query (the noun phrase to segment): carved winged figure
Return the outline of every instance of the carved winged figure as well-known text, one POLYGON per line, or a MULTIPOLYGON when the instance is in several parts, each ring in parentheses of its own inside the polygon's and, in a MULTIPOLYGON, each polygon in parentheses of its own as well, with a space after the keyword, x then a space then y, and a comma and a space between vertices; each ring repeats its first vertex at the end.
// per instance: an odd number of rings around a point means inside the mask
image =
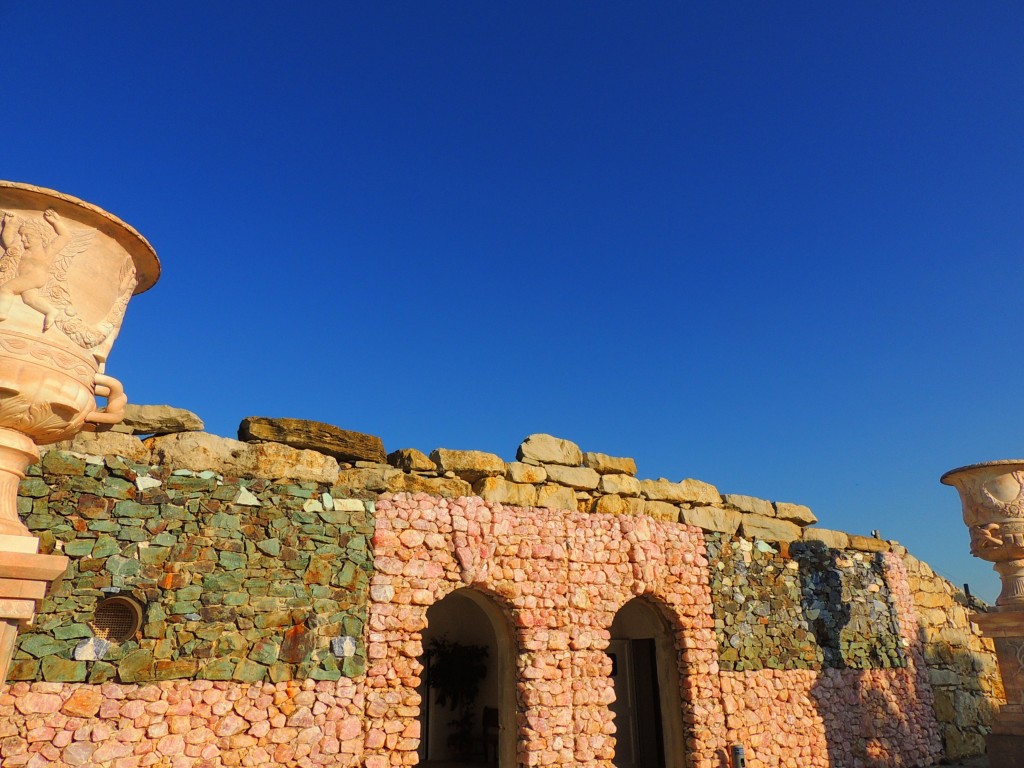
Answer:
POLYGON ((24 304, 43 314, 43 331, 47 331, 70 305, 70 297, 61 283, 72 259, 87 249, 92 238, 93 232, 72 233, 56 211, 51 208, 44 212, 43 219, 55 235, 48 234, 46 226, 38 221, 22 220, 13 212, 4 212, 0 232, 0 243, 5 251, 0 261, 0 322, 8 317, 16 298, 20 296, 24 304))

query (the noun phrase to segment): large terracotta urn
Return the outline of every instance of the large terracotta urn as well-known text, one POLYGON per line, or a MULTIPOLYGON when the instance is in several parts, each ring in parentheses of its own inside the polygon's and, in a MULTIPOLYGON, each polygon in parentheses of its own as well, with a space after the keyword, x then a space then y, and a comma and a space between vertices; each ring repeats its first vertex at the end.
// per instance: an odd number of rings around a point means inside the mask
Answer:
POLYGON ((49 584, 63 573, 67 563, 65 557, 38 554, 38 541, 17 518, 17 489, 26 467, 40 458, 37 446, 68 439, 81 431, 107 428, 121 420, 126 399, 120 382, 106 373, 106 360, 119 331, 130 297, 151 287, 159 277, 160 264, 150 244, 130 226, 94 205, 56 191, 0 180, 0 683, 5 678, 19 623, 30 622, 49 584))
POLYGON ((996 611, 974 613, 971 618, 994 644, 1007 700, 1000 710, 986 739, 988 756, 992 768, 1019 768, 1024 762, 1024 460, 1002 460, 966 466, 945 473, 941 478, 942 483, 955 487, 960 494, 964 520, 970 532, 972 555, 993 563, 1002 581, 1002 590, 996 602, 996 611))

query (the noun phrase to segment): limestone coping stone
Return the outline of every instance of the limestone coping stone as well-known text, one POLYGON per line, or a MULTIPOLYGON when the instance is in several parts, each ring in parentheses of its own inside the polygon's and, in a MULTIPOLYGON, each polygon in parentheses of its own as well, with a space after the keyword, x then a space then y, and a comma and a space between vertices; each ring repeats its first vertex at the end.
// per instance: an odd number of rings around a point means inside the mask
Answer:
POLYGON ((498 477, 486 477, 476 481, 473 487, 473 493, 488 501, 501 503, 516 506, 531 507, 537 505, 538 489, 532 484, 515 483, 498 477))
POLYGON ((801 528, 797 524, 784 520, 777 519, 751 513, 746 513, 741 516, 739 535, 745 538, 789 542, 799 540, 801 536, 801 528))
POLYGON ((558 509, 576 511, 578 507, 575 494, 572 488, 555 484, 546 484, 541 486, 537 490, 537 506, 558 510, 558 509))
POLYGON ((505 473, 505 463, 501 458, 494 454, 481 451, 438 448, 430 453, 430 458, 442 472, 452 472, 459 477, 471 483, 484 477, 501 476, 505 473))
POLYGON ((219 473, 233 476, 335 483, 338 478, 338 465, 335 459, 319 452, 297 449, 275 443, 247 443, 200 432, 184 432, 150 438, 143 443, 150 449, 150 463, 197 471, 212 470, 219 473))
POLYGON ((848 534, 849 541, 848 546, 851 549, 864 552, 877 553, 882 553, 890 551, 890 545, 888 541, 852 534, 848 534))
POLYGON ((589 490, 597 488, 601 476, 594 470, 584 467, 572 467, 553 464, 546 467, 548 479, 553 482, 579 490, 589 490))
POLYGON ((600 477, 598 488, 602 493, 615 494, 624 496, 637 497, 641 496, 642 492, 642 487, 640 481, 630 475, 624 474, 605 474, 600 477))
POLYGON ((743 512, 747 512, 761 515, 765 517, 776 517, 776 512, 772 502, 751 496, 736 494, 723 494, 723 499, 725 503, 734 507, 743 512))
POLYGON ((803 529, 803 540, 810 542, 821 542, 826 546, 833 549, 847 549, 849 546, 849 536, 844 532, 821 528, 808 527, 803 529))
POLYGON ((437 465, 424 453, 414 448, 407 448, 403 449, 399 449, 388 454, 387 459, 388 464, 404 471, 437 471, 437 465))
POLYGON ((521 461, 527 460, 542 464, 555 464, 580 467, 583 461, 583 455, 578 445, 568 440, 541 433, 530 434, 522 443, 517 450, 517 459, 521 461))
POLYGON ((507 463, 505 475, 506 479, 516 483, 543 484, 547 479, 547 472, 544 467, 532 465, 517 461, 507 463))
POLYGON ((272 418, 252 416, 241 420, 238 431, 239 439, 245 441, 259 441, 281 443, 294 448, 317 451, 341 461, 368 461, 384 463, 386 459, 383 443, 379 437, 342 429, 333 425, 315 421, 291 418, 272 418))
POLYGON ((583 456, 583 465, 595 470, 601 475, 615 473, 635 476, 637 472, 635 460, 631 458, 610 456, 602 453, 592 452, 586 452, 583 456))
POLYGON ((125 414, 122 423, 113 427, 114 431, 137 435, 145 435, 168 434, 189 431, 203 431, 205 426, 201 418, 191 411, 166 405, 138 405, 130 403, 125 406, 125 414))
POLYGON ((787 520, 802 525, 812 525, 819 520, 807 506, 785 502, 775 502, 775 516, 782 520, 787 520))
POLYGON ((704 482, 690 478, 674 483, 663 477, 656 480, 644 479, 640 481, 643 495, 649 499, 676 502, 703 504, 721 504, 721 497, 714 486, 704 482))
POLYGON ((70 440, 42 447, 41 454, 53 449, 97 456, 117 455, 138 463, 148 463, 150 456, 150 450, 141 439, 131 434, 112 431, 104 432, 81 432, 70 440))
POLYGON ((729 535, 735 535, 744 516, 738 511, 708 506, 696 506, 691 508, 685 508, 681 510, 681 519, 684 523, 698 527, 705 530, 719 532, 729 535))

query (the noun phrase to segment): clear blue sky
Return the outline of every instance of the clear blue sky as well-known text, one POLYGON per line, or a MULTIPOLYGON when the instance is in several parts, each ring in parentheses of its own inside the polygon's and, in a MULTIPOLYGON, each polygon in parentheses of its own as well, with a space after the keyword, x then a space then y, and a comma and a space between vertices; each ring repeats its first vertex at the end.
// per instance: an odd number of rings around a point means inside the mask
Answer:
POLYGON ((827 527, 896 538, 944 574, 992 600, 999 580, 986 563, 971 560, 956 493, 937 482, 941 472, 965 463, 1024 455, 1021 332, 1024 238, 1024 5, 1017 3, 622 3, 594 2, 53 3, 10 0, 0 6, 4 43, 1 177, 56 188, 107 208, 148 236, 165 265, 161 282, 133 302, 109 365, 136 403, 170 403, 199 412, 211 432, 231 437, 246 415, 306 417, 381 436, 387 448, 476 448, 511 458, 524 435, 540 431, 570 438, 586 449, 636 457, 641 476, 704 479, 727 491, 809 504, 827 527))

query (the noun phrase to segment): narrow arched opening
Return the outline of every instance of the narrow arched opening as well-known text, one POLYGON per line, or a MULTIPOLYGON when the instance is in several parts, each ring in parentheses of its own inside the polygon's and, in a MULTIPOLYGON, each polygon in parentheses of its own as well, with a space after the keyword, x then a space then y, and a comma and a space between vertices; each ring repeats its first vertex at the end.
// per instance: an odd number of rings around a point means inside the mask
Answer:
POLYGON ((477 766, 514 768, 516 756, 516 702, 514 641, 510 621, 491 597, 470 587, 452 592, 427 610, 427 626, 422 635, 423 646, 420 719, 421 723, 420 764, 434 768, 456 763, 462 768, 477 766))
POLYGON ((677 661, 678 655, 671 628, 657 607, 642 598, 635 598, 624 605, 617 613, 612 624, 608 653, 612 661, 612 676, 616 697, 611 707, 615 718, 616 740, 614 765, 618 768, 682 768, 685 764, 682 715, 680 703, 680 684, 677 661))

